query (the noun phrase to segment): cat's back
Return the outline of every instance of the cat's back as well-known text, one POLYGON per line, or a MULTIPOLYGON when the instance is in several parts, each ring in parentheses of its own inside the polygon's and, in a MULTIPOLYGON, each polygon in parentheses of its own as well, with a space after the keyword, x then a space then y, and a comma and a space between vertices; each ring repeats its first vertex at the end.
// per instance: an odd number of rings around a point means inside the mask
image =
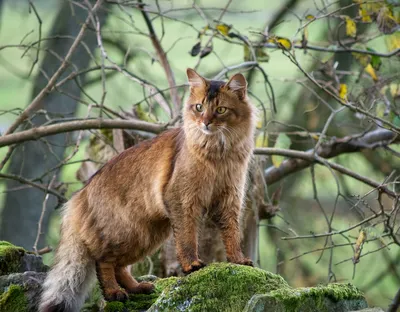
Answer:
POLYGON ((132 188, 134 183, 137 181, 143 185, 149 182, 161 173, 167 176, 176 154, 180 147, 184 130, 180 128, 175 128, 164 132, 152 139, 144 141, 126 150, 114 157, 93 175, 87 183, 87 187, 92 192, 94 189, 115 188, 115 191, 121 191, 126 186, 132 188))

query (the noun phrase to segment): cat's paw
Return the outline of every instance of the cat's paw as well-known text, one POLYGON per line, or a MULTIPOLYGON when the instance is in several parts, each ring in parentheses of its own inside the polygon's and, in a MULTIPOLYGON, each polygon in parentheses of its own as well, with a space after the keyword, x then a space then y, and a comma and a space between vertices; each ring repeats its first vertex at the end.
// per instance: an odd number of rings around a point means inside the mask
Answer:
POLYGON ((105 289, 104 292, 104 299, 107 301, 119 301, 123 302, 127 300, 128 299, 128 295, 126 291, 122 289, 105 289))
POLYGON ((233 261, 229 261, 236 264, 237 264, 249 266, 253 266, 253 263, 251 259, 247 258, 241 258, 241 259, 233 261))
POLYGON ((153 283, 147 282, 139 282, 141 283, 137 283, 134 287, 126 288, 124 289, 130 294, 149 294, 153 292, 155 287, 153 283))
POLYGON ((154 284, 153 284, 149 282, 140 282, 138 286, 138 294, 150 294, 154 292, 154 288, 155 288, 154 284))
POLYGON ((189 274, 202 268, 206 266, 206 264, 200 260, 195 260, 189 265, 182 268, 184 274, 189 274))

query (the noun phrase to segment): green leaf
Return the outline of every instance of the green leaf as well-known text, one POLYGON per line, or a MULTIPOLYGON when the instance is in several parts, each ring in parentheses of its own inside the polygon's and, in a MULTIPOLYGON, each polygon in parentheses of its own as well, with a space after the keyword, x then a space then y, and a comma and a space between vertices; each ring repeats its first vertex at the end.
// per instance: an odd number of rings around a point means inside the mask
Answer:
MULTIPOLYGON (((372 55, 371 57, 371 61, 370 62, 372 66, 375 70, 379 70, 380 66, 381 66, 382 62, 380 57, 376 55, 372 55)), ((371 48, 367 48, 368 51, 375 52, 375 50, 371 48)))
MULTIPOLYGON (((286 134, 282 133, 280 133, 277 139, 274 147, 277 148, 287 149, 289 148, 291 144, 291 140, 290 139, 286 134)), ((277 168, 279 167, 285 158, 284 156, 274 155, 272 157, 272 161, 273 165, 277 168)))

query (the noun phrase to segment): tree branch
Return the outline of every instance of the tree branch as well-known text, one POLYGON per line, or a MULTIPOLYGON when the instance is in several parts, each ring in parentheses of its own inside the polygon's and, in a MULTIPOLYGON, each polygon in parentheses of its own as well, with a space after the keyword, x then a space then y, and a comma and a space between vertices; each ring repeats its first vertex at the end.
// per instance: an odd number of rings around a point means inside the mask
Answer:
POLYGON ((174 75, 168 60, 165 52, 162 47, 156 34, 151 21, 147 13, 144 8, 144 5, 141 0, 139 0, 139 8, 140 8, 148 29, 149 31, 150 38, 155 49, 162 66, 164 68, 170 89, 171 100, 172 100, 174 106, 172 118, 178 116, 180 112, 181 100, 178 94, 174 75))
POLYGON ((69 132, 78 130, 97 129, 129 129, 140 130, 155 133, 160 133, 167 129, 166 125, 155 124, 143 121, 136 120, 132 120, 87 119, 78 121, 64 122, 53 125, 36 127, 25 131, 21 131, 16 133, 7 135, 0 137, 0 147, 32 140, 36 140, 42 137, 53 135, 55 134, 69 132))
POLYGON ((97 0, 97 1, 93 8, 89 13, 84 24, 82 25, 81 29, 66 55, 61 65, 51 78, 49 80, 46 86, 41 91, 33 100, 29 105, 6 131, 3 136, 10 134, 16 130, 21 123, 25 120, 35 111, 39 108, 41 104, 43 99, 53 88, 57 80, 67 68, 72 55, 82 40, 91 18, 92 14, 101 6, 102 0, 97 0))
MULTIPOLYGON (((367 133, 363 135, 355 135, 333 140, 327 143, 321 144, 315 154, 323 158, 331 158, 346 153, 360 152, 363 149, 372 149, 383 146, 386 146, 393 143, 400 143, 400 136, 388 130, 383 129, 379 129, 367 133)), ((272 167, 268 168, 265 172, 265 179, 267 184, 272 184, 281 180, 287 176, 306 168, 317 161, 307 156, 309 158, 304 158, 298 157, 283 161, 279 167, 280 168, 272 167)), ((257 149, 254 154, 262 154, 261 152, 266 149, 257 149)), ((315 151, 312 149, 306 152, 309 156, 315 151)), ((294 157, 293 155, 285 155, 283 156, 294 157)), ((263 152, 265 155, 266 151, 263 152)))

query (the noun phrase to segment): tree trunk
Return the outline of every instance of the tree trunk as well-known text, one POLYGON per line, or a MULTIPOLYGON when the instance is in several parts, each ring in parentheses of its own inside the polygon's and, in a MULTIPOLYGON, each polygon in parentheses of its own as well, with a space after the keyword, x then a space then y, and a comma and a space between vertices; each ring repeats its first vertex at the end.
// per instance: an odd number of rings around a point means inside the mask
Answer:
MULTIPOLYGON (((45 194, 41 191, 34 188, 17 189, 22 185, 15 181, 9 180, 6 185, 8 191, 1 217, 0 230, 0 239, 9 241, 15 244, 31 250, 36 238, 38 227, 38 221, 40 217, 45 194)), ((66 146, 71 143, 71 138, 66 134, 58 134, 39 141, 25 143, 18 146, 14 152, 9 167, 9 173, 16 174, 28 179, 36 178, 58 165, 63 158, 66 146)), ((48 49, 55 52, 55 54, 64 57, 86 18, 88 13, 78 6, 74 6, 74 12, 71 12, 71 3, 63 0, 49 36, 70 36, 72 39, 53 39, 49 42, 48 49)), ((42 105, 43 110, 46 110, 51 118, 57 118, 57 115, 70 116, 75 113, 77 105, 76 100, 59 92, 55 91, 44 98, 42 105)), ((50 77, 60 66, 60 60, 51 53, 47 53, 40 65, 41 69, 36 79, 32 95, 32 99, 43 89, 47 82, 47 78, 43 74, 50 77)), ((74 70, 73 66, 80 69, 86 68, 91 61, 91 57, 81 44, 76 50, 71 60, 72 66, 65 72, 64 77, 74 70)), ((50 196, 47 203, 47 207, 42 224, 42 232, 46 234, 50 215, 57 204, 57 198, 50 196)), ((81 92, 77 84, 73 81, 69 81, 61 87, 64 92, 79 99, 81 92)), ((93 52, 97 46, 96 33, 88 29, 83 40, 86 46, 93 52)), ((38 114, 31 119, 32 126, 38 126, 48 121, 44 114, 38 114)), ((50 181, 54 173, 51 173, 38 182, 47 185, 50 181)), ((107 14, 100 10, 98 16, 103 24, 107 14)), ((38 247, 43 246, 44 239, 43 234, 38 247)))

